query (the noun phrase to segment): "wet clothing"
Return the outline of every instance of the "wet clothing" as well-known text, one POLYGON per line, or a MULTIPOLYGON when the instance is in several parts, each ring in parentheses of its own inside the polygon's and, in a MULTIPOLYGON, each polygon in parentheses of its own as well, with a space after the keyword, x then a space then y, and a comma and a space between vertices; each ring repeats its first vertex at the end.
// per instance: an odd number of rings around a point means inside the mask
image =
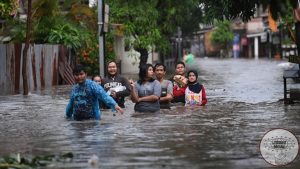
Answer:
POLYGON ((114 76, 109 76, 103 79, 102 84, 105 91, 110 92, 110 90, 112 90, 116 91, 117 98, 113 98, 118 104, 119 106, 123 108, 125 107, 124 103, 125 101, 125 97, 130 95, 130 88, 129 83, 127 79, 118 75, 114 76))
POLYGON ((207 103, 206 94, 205 90, 203 85, 200 85, 198 82, 194 84, 191 84, 186 88, 185 93, 185 106, 201 105, 202 106, 206 104, 207 103))
POLYGON ((184 56, 184 61, 187 65, 188 64, 192 63, 194 59, 194 55, 190 53, 190 54, 184 56))
POLYGON ((201 83, 196 82, 198 83, 188 85, 188 90, 189 90, 195 93, 199 93, 202 89, 202 85, 199 84, 201 83))
POLYGON ((81 84, 75 84, 72 88, 71 94, 70 95, 70 99, 66 109, 66 117, 71 119, 78 120, 95 119, 100 120, 101 118, 101 112, 99 109, 99 105, 98 100, 100 100, 115 111, 115 105, 117 104, 105 91, 101 86, 94 82, 88 79, 83 83, 81 84))
POLYGON ((184 103, 185 103, 185 92, 186 86, 182 86, 176 82, 174 80, 173 82, 173 98, 172 102, 175 103, 179 102, 184 103))
MULTIPOLYGON (((155 80, 151 82, 146 82, 142 84, 135 82, 135 90, 137 91, 138 97, 143 97, 153 95, 157 95, 155 96, 160 97, 161 93, 161 86, 159 81, 155 80)), ((160 110, 160 104, 158 99, 157 101, 151 102, 144 102, 144 101, 136 103, 134 107, 134 110, 138 112, 156 112, 160 110)))
MULTIPOLYGON (((164 97, 168 95, 166 94, 170 94, 173 95, 173 86, 171 81, 169 80, 163 80, 161 84, 160 82, 161 86, 161 97, 164 97)), ((170 109, 170 102, 160 102, 160 108, 163 109, 170 109)))

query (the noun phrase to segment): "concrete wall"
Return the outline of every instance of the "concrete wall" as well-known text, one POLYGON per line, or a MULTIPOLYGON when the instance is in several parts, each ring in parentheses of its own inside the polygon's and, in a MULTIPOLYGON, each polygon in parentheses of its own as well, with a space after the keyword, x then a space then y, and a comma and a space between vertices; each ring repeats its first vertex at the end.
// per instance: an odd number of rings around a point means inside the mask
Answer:
MULTIPOLYGON (((129 50, 131 51, 125 51, 125 55, 123 56, 121 60, 123 61, 121 63, 122 73, 127 74, 134 74, 139 72, 140 55, 141 54, 133 49, 129 50)), ((153 55, 151 52, 148 56, 148 58, 147 63, 153 64, 153 55)))
MULTIPOLYGON (((124 74, 134 74, 138 73, 139 70, 138 65, 139 67, 140 57, 140 53, 132 49, 129 51, 125 51, 125 46, 124 37, 119 36, 115 36, 114 41, 114 50, 116 54, 116 61, 121 61, 121 73, 124 74)), ((150 53, 148 57, 147 63, 151 63, 152 64, 158 57, 156 53, 150 53)))

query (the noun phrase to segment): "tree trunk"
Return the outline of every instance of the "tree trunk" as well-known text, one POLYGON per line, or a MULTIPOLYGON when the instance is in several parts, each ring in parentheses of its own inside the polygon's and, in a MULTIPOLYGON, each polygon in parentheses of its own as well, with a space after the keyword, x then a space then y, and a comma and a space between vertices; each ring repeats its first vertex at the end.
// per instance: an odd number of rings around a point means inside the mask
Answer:
POLYGON ((25 44, 23 52, 22 70, 23 84, 23 95, 28 95, 29 91, 28 83, 27 70, 27 56, 29 47, 30 39, 31 21, 31 4, 32 0, 28 0, 28 9, 27 16, 26 33, 26 37, 25 44))
POLYGON ((136 49, 140 54, 140 64, 138 65, 143 65, 147 64, 148 56, 148 50, 144 48, 138 48, 136 49))
MULTIPOLYGON (((296 22, 295 25, 295 31, 296 39, 295 37, 297 48, 297 56, 300 57, 300 21, 298 22, 296 22)), ((300 63, 298 63, 299 69, 299 75, 300 73, 300 63)))

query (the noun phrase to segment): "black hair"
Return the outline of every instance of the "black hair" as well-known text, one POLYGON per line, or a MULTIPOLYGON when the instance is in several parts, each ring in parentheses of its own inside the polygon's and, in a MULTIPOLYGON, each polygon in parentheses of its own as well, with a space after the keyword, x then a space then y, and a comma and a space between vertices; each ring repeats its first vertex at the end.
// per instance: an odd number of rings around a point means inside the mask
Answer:
POLYGON ((117 67, 117 62, 113 60, 112 60, 108 62, 107 61, 107 66, 111 63, 115 63, 117 67))
MULTIPOLYGON (((145 77, 146 79, 148 72, 148 70, 151 66, 152 68, 154 67, 150 64, 146 64, 144 65, 140 65, 139 74, 139 78, 138 83, 141 84, 145 81, 145 77)), ((153 78, 152 77, 149 81, 151 82, 155 80, 153 78)))
MULTIPOLYGON (((196 70, 189 70, 187 74, 187 78, 188 78, 190 73, 194 73, 196 78, 196 83, 198 79, 198 74, 196 70)), ((188 81, 189 84, 192 82, 188 81)))
POLYGON ((79 64, 75 66, 73 70, 73 74, 78 74, 82 71, 85 72, 85 67, 83 65, 79 64))
POLYGON ((154 71, 157 67, 162 66, 163 66, 163 70, 166 71, 166 66, 162 63, 157 63, 154 67, 154 71))
POLYGON ((175 70, 177 66, 177 65, 182 64, 185 68, 185 63, 181 61, 178 61, 175 65, 175 70))
POLYGON ((93 75, 92 78, 93 81, 95 77, 100 77, 101 81, 102 79, 101 75, 93 75))

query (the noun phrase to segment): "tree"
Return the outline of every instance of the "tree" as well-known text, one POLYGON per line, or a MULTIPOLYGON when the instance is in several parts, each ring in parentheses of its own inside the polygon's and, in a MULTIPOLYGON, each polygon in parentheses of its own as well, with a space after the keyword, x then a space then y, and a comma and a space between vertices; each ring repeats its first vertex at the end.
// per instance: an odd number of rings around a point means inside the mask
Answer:
POLYGON ((215 19, 218 20, 222 20, 226 19, 230 20, 236 18, 240 18, 245 21, 247 21, 251 19, 251 18, 254 14, 256 9, 255 6, 259 1, 260 0, 198 0, 202 2, 201 3, 202 8, 205 15, 205 22, 212 23, 215 19))
MULTIPOLYGON (((227 20, 223 20, 225 21, 218 21, 216 25, 216 27, 212 34, 212 41, 220 45, 221 49, 226 51, 225 52, 226 56, 228 56, 229 55, 230 47, 232 41, 234 37, 233 30, 232 32, 231 26, 231 22, 227 20)), ((223 52, 221 52, 221 56, 223 56, 223 52)))
POLYGON ((258 5, 262 5, 264 9, 269 8, 272 18, 278 21, 284 22, 281 25, 283 29, 288 29, 292 38, 296 42, 299 54, 300 52, 300 28, 295 28, 295 38, 293 38, 294 33, 291 30, 292 24, 294 24, 295 19, 292 17, 294 13, 294 9, 298 8, 298 0, 290 0, 286 1, 278 0, 199 0, 203 2, 203 10, 205 14, 205 18, 206 22, 213 22, 214 19, 222 20, 227 19, 241 18, 244 21, 249 21, 253 17, 255 12, 258 5))
POLYGON ((5 1, 1 0, 0 3, 0 19, 2 19, 12 16, 16 14, 19 2, 18 0, 13 0, 5 1))
POLYGON ((201 15, 197 15, 201 12, 199 1, 195 0, 183 0, 178 3, 177 1, 169 0, 157 0, 153 1, 135 0, 129 0, 125 1, 121 0, 111 0, 107 2, 110 7, 110 22, 123 24, 125 28, 124 30, 126 38, 127 45, 134 47, 141 55, 140 65, 146 63, 148 56, 148 52, 153 45, 161 55, 166 55, 170 50, 171 43, 170 39, 175 33, 178 26, 182 27, 184 31, 188 30, 187 34, 192 32, 199 27, 198 25, 201 19, 201 15))
POLYGON ((23 85, 23 93, 24 95, 28 95, 29 89, 28 85, 27 68, 27 57, 29 46, 31 35, 31 17, 32 1, 30 0, 28 0, 28 8, 26 30, 26 36, 25 45, 23 51, 22 69, 23 85))

